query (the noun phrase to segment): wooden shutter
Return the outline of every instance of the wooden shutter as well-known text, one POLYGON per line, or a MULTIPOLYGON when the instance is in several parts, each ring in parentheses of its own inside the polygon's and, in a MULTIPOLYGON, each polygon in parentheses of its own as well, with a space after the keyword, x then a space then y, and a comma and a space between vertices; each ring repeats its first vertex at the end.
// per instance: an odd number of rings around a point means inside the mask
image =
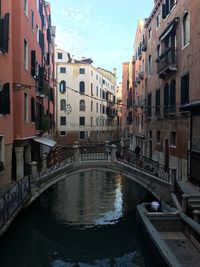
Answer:
POLYGON ((183 105, 189 103, 189 73, 187 73, 187 74, 181 77, 181 104, 183 105))
POLYGON ((35 102, 34 97, 31 97, 31 121, 34 122, 35 122, 35 102))
POLYGON ((35 50, 31 50, 31 74, 33 78, 36 74, 36 51, 35 50))
POLYGON ((6 13, 3 19, 1 19, 0 28, 1 26, 0 35, 1 35, 0 38, 0 47, 2 48, 3 52, 8 52, 9 48, 9 13, 6 13))
POLYGON ((3 88, 1 92, 0 90, 0 114, 10 114, 10 85, 11 84, 7 83, 3 85, 3 88))
POLYGON ((42 50, 42 53, 44 53, 44 35, 42 31, 40 29, 39 31, 39 44, 42 50))
POLYGON ((175 111, 176 99, 176 84, 175 80, 173 80, 170 85, 170 110, 171 112, 175 111))
POLYGON ((164 113, 167 113, 168 112, 169 98, 169 86, 170 85, 166 84, 164 90, 164 113))

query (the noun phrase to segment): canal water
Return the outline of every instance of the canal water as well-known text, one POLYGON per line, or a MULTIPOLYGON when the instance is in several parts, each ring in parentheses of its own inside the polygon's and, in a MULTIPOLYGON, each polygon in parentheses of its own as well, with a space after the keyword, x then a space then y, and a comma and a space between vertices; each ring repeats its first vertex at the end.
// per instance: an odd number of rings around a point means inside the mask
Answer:
POLYGON ((50 188, 23 213, 15 221, 8 231, 0 241, 0 267, 44 267, 48 266, 57 267, 133 267, 156 267, 155 261, 141 230, 136 220, 136 205, 143 201, 150 201, 152 198, 149 193, 134 182, 122 176, 108 172, 98 171, 85 172, 69 177, 50 188))

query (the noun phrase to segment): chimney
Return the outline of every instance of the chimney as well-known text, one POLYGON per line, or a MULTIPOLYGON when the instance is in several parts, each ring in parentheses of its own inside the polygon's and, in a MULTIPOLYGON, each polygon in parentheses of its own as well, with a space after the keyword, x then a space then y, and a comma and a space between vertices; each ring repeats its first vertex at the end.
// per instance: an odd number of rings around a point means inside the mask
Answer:
POLYGON ((116 68, 113 68, 113 73, 115 77, 116 75, 116 68))

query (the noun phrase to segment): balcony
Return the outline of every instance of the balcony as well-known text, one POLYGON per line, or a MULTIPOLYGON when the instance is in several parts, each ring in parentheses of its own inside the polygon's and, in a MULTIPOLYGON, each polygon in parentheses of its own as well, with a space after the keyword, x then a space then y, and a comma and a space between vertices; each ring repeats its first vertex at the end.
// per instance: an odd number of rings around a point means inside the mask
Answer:
POLYGON ((157 66, 157 73, 159 76, 159 78, 163 79, 172 72, 176 72, 177 70, 177 60, 176 55, 177 57, 176 49, 174 48, 168 48, 164 53, 160 55, 160 57, 156 60, 157 66))

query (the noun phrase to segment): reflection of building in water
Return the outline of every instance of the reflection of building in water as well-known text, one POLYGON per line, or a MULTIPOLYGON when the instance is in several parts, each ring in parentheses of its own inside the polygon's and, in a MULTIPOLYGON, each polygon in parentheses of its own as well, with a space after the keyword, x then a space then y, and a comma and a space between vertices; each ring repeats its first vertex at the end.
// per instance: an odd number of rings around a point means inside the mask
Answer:
MULTIPOLYGON (((117 184, 114 176, 112 173, 100 171, 90 171, 75 175, 61 182, 57 185, 56 196, 54 206, 56 216, 62 217, 63 221, 70 222, 81 224, 93 224, 102 217, 109 212, 115 212, 116 198, 116 190, 117 184)), ((111 220, 114 218, 110 218, 111 220)))
POLYGON ((116 175, 110 172, 93 170, 81 173, 70 177, 60 182, 55 188, 53 209, 55 213, 59 218, 68 223, 79 224, 96 224, 98 225, 108 223, 112 223, 132 210, 136 204, 138 204, 146 193, 144 189, 140 188, 137 184, 130 180, 121 176, 120 174, 116 175))

